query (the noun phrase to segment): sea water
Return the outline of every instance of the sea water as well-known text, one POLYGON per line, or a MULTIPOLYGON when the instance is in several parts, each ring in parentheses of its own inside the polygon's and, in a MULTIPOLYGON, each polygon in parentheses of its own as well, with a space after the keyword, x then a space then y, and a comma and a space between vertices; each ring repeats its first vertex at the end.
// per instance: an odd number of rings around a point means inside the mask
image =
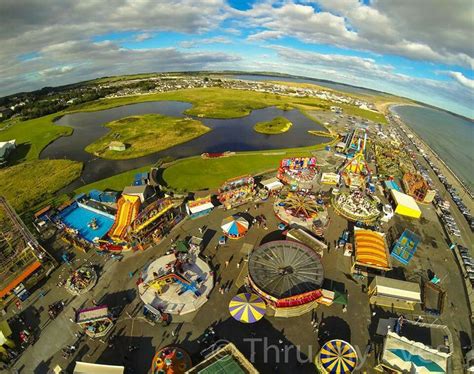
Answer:
POLYGON ((426 142, 465 184, 471 191, 474 190, 474 122, 466 118, 459 117, 443 111, 430 108, 413 106, 397 106, 392 109, 422 140, 426 142))

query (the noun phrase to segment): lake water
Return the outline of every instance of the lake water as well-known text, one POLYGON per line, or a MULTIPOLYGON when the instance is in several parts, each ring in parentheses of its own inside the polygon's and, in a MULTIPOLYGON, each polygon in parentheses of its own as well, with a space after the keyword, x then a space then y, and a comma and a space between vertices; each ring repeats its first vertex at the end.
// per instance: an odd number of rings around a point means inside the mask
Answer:
POLYGON ((418 136, 425 141, 472 191, 474 188, 474 175, 473 171, 474 151, 474 123, 464 118, 459 117, 443 111, 425 107, 407 106, 396 106, 392 110, 398 114, 403 121, 415 131, 418 136))
POLYGON ((95 112, 84 112, 68 114, 55 121, 59 125, 71 126, 74 130, 73 135, 57 139, 44 149, 40 157, 44 159, 67 159, 81 161, 85 164, 80 178, 67 188, 68 190, 132 169, 155 163, 158 159, 168 156, 175 158, 180 158, 198 155, 205 152, 272 150, 276 149, 308 146, 324 142, 328 139, 308 134, 307 130, 325 130, 324 128, 305 116, 298 110, 283 111, 275 107, 270 107, 253 111, 247 116, 239 118, 223 119, 197 118, 213 130, 201 136, 190 141, 150 155, 128 160, 108 160, 99 158, 85 151, 85 147, 110 131, 104 124, 128 116, 155 113, 177 117, 184 117, 183 112, 192 106, 188 103, 171 101, 158 101, 128 105, 95 112), (293 123, 292 128, 284 134, 272 135, 259 134, 253 130, 253 126, 258 122, 270 120, 278 116, 283 116, 293 123))

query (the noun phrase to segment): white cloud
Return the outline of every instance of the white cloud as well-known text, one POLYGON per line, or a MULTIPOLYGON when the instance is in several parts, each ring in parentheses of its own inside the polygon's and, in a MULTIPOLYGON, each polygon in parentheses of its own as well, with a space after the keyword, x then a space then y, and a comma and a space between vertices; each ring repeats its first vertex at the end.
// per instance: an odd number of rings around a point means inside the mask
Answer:
POLYGON ((374 52, 378 54, 393 54, 412 59, 464 66, 474 67, 474 44, 471 40, 472 34, 472 14, 474 14, 474 2, 457 0, 455 6, 448 2, 434 3, 426 1, 407 1, 375 0, 368 5, 356 0, 317 0, 298 5, 289 0, 281 3, 268 1, 256 4, 250 10, 236 12, 249 27, 258 27, 263 30, 255 35, 266 32, 274 32, 297 38, 305 43, 332 44, 343 48, 374 52), (323 10, 317 11, 311 3, 319 5, 323 10))
POLYGON ((193 48, 198 47, 202 45, 219 44, 231 44, 232 42, 231 40, 225 37, 220 36, 216 36, 216 37, 205 38, 189 40, 190 41, 184 41, 180 43, 179 44, 180 47, 185 48, 193 48))
POLYGON ((452 71, 448 73, 452 77, 459 83, 464 86, 471 89, 474 89, 474 80, 466 77, 460 72, 459 72, 452 71))
POLYGON ((138 42, 142 42, 143 41, 148 40, 154 37, 155 36, 151 33, 141 33, 137 35, 136 35, 134 40, 138 42))
POLYGON ((247 38, 248 41, 261 41, 273 39, 278 39, 284 36, 284 33, 280 31, 267 30, 265 31, 264 31, 249 35, 247 38))

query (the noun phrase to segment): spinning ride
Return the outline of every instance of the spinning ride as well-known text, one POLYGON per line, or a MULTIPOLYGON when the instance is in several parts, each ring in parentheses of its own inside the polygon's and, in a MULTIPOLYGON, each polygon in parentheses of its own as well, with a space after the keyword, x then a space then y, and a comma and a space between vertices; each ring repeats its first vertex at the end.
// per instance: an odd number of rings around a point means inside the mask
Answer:
POLYGON ((321 296, 320 287, 323 281, 323 267, 318 254, 313 250, 300 243, 291 241, 274 241, 263 244, 250 254, 248 267, 250 284, 253 290, 274 309, 294 307, 304 305, 314 301, 321 296))
POLYGON ((281 160, 277 177, 284 183, 291 186, 293 190, 310 189, 313 187, 317 173, 316 161, 316 157, 303 157, 299 158, 289 158, 281 160))
POLYGON ((209 294, 213 287, 213 277, 209 265, 193 253, 182 253, 178 251, 172 254, 163 256, 154 261, 145 268, 140 278, 138 285, 139 294, 146 307, 151 306, 150 310, 158 310, 165 313, 174 314, 184 314, 192 312, 198 309, 206 302, 209 294))
POLYGON ((321 199, 318 199, 317 195, 298 192, 290 192, 286 195, 276 200, 274 204, 274 211, 276 216, 287 225, 296 224, 312 229, 313 221, 324 216, 326 210, 321 199))
POLYGON ((78 295, 87 292, 92 289, 95 285, 97 281, 98 277, 96 272, 92 266, 82 266, 73 272, 67 279, 65 285, 66 290, 73 295, 78 295))
POLYGON ((363 188, 370 175, 371 172, 365 160, 363 151, 359 151, 359 152, 355 154, 353 158, 348 160, 341 170, 340 174, 344 181, 346 185, 352 188, 363 188))
POLYGON ((376 221, 380 214, 377 202, 376 202, 367 196, 356 190, 349 193, 343 192, 336 196, 333 196, 332 201, 332 205, 336 213, 351 221, 356 222, 358 221, 369 224, 376 221))
POLYGON ((181 348, 172 346, 168 346, 158 351, 153 358, 151 372, 153 374, 184 374, 187 370, 191 369, 192 365, 191 359, 188 353, 181 348))

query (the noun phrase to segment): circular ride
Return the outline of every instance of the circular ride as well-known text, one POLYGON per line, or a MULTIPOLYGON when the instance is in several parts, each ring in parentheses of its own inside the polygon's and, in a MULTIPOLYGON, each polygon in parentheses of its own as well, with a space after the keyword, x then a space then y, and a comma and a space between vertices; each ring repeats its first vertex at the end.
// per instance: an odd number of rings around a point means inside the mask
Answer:
POLYGON ((311 228, 314 220, 328 216, 327 215, 327 211, 321 198, 314 194, 298 192, 288 192, 288 194, 280 196, 274 203, 274 211, 279 220, 289 225, 294 224, 306 227, 311 228))
POLYGON ((248 276, 251 287, 269 306, 277 311, 282 308, 299 307, 315 301, 321 296, 320 288, 323 282, 324 276, 323 268, 319 255, 313 250, 298 242, 288 241, 273 241, 264 244, 254 250, 249 257, 248 268, 248 276))
POLYGON ((174 315, 181 315, 193 312, 200 308, 207 300, 214 284, 212 272, 208 264, 194 253, 175 251, 174 253, 160 257, 151 263, 142 271, 141 276, 138 282, 138 289, 141 300, 149 310, 154 311, 154 310, 174 315))
POLYGON ((247 232, 249 228, 249 222, 245 218, 234 215, 224 219, 221 224, 221 227, 223 231, 224 235, 230 239, 239 239, 243 237, 247 232))
POLYGON ((81 266, 73 272, 67 279, 65 283, 65 287, 67 291, 73 295, 79 295, 89 291, 94 287, 97 282, 98 277, 96 272, 92 266, 81 266))
POLYGON ((321 373, 334 374, 350 374, 354 372, 358 363, 358 355, 354 348, 348 343, 339 339, 335 339, 329 341, 324 344, 316 358, 315 363, 321 373))
POLYGON ((342 192, 338 195, 332 197, 332 205, 336 213, 351 221, 355 222, 359 221, 368 224, 375 222, 380 215, 380 211, 378 208, 378 203, 358 190, 350 192, 342 192))
POLYGON ((192 367, 192 362, 190 357, 188 353, 184 350, 178 347, 172 346, 168 346, 159 350, 155 355, 152 362, 151 374, 183 374, 192 367))

